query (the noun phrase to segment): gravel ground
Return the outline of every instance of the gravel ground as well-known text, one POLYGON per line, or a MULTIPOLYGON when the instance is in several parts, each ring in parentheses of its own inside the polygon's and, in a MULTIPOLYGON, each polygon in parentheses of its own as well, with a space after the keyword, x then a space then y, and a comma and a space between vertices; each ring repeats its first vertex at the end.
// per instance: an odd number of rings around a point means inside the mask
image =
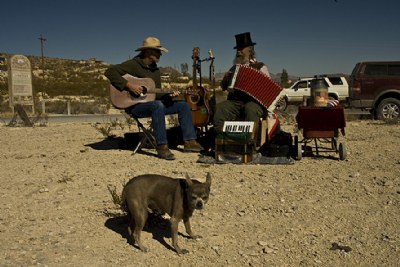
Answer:
MULTIPOLYGON (((347 121, 346 136, 338 139, 347 146, 347 160, 340 161, 335 153, 330 157, 305 157, 291 165, 197 164, 199 155, 175 150, 177 160, 170 162, 154 157, 151 150, 133 156, 131 151, 118 148, 119 138, 107 139, 90 123, 74 123, 50 124, 45 127, 8 127, 1 125, 0 186, 0 266, 7 266, 263 266, 398 266, 400 255, 400 153, 400 125, 368 120, 347 121), (127 217, 113 202, 108 186, 115 187, 119 193, 124 183, 134 176, 147 173, 155 173, 175 177, 183 177, 186 173, 203 182, 208 171, 213 177, 210 200, 202 212, 195 212, 192 218, 192 228, 203 239, 193 240, 185 238, 184 227, 181 223, 179 241, 181 247, 190 250, 189 254, 179 256, 173 251, 167 221, 154 221, 142 234, 143 243, 151 250, 147 254, 128 244, 127 217)), ((292 119, 282 120, 283 130, 299 135, 292 119)))

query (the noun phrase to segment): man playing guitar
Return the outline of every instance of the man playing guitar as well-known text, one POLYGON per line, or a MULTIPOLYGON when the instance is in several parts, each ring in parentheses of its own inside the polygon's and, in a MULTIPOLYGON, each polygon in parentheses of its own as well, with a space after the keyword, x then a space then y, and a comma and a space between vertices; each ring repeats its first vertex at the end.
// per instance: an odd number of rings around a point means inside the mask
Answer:
MULTIPOLYGON (((184 144, 184 152, 201 152, 202 146, 196 142, 196 132, 192 120, 191 112, 188 105, 185 101, 174 101, 172 98, 180 94, 179 90, 159 96, 156 100, 152 101, 136 103, 124 109, 127 113, 138 118, 148 117, 152 117, 152 125, 157 145, 157 149, 158 157, 168 160, 172 160, 176 158, 169 149, 168 144, 165 121, 165 115, 177 114, 182 132, 184 144)), ((145 92, 142 84, 121 77, 128 74, 138 78, 151 78, 154 82, 156 88, 161 88, 161 78, 160 71, 157 65, 163 52, 168 52, 167 49, 161 46, 159 39, 153 37, 149 37, 143 40, 143 45, 135 50, 140 53, 132 59, 131 59, 116 65, 112 66, 105 71, 105 75, 110 81, 112 86, 121 91, 127 90, 130 94, 138 97, 145 92)))

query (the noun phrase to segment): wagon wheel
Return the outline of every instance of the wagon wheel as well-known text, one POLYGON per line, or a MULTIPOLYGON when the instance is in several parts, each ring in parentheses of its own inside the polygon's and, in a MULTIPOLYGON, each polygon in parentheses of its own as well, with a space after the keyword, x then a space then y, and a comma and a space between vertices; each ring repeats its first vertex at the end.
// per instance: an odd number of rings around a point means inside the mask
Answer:
POLYGON ((331 139, 332 151, 333 149, 336 153, 338 151, 337 142, 338 141, 334 138, 331 139))
POLYGON ((296 152, 296 160, 301 160, 302 158, 302 144, 300 143, 299 142, 297 134, 294 139, 296 152))
POLYGON ((339 143, 339 159, 341 160, 345 160, 347 155, 347 153, 345 145, 341 143, 339 143))

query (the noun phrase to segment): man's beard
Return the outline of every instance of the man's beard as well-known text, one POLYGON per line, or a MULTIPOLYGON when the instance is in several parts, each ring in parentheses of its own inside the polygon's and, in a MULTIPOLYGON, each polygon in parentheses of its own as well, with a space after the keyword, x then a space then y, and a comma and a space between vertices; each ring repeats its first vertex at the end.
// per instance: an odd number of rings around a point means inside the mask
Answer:
POLYGON ((151 55, 150 57, 155 65, 156 64, 159 62, 160 58, 155 57, 157 56, 151 55))
POLYGON ((236 56, 233 61, 234 64, 245 64, 249 63, 249 59, 246 55, 242 54, 236 54, 236 56))

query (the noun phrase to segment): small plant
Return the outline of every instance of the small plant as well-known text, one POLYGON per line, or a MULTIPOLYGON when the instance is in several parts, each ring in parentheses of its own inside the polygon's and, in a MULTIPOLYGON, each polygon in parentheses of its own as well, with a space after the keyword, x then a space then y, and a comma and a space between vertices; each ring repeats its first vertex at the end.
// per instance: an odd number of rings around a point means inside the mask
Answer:
POLYGON ((111 126, 107 124, 107 125, 92 124, 93 127, 97 130, 104 136, 108 138, 114 137, 116 136, 112 134, 112 130, 111 126))
POLYGON ((38 126, 43 127, 47 126, 48 124, 48 115, 46 114, 38 113, 37 112, 35 116, 32 120, 34 124, 38 124, 38 126))
POLYGON ((109 184, 107 187, 107 188, 111 195, 113 203, 120 209, 125 212, 126 211, 126 207, 124 202, 123 200, 122 193, 117 193, 117 191, 116 186, 109 184))
POLYGON ((110 123, 110 127, 114 129, 121 128, 119 129, 124 130, 124 123, 117 119, 113 120, 111 120, 110 123))
POLYGON ((129 127, 130 130, 131 125, 135 123, 133 118, 131 117, 124 117, 126 118, 126 122, 129 127))
POLYGON ((114 120, 110 120, 108 123, 104 124, 97 123, 91 125, 97 130, 104 136, 108 138, 113 138, 116 136, 113 132, 113 131, 118 130, 124 130, 125 126, 124 123, 117 119, 114 120))

